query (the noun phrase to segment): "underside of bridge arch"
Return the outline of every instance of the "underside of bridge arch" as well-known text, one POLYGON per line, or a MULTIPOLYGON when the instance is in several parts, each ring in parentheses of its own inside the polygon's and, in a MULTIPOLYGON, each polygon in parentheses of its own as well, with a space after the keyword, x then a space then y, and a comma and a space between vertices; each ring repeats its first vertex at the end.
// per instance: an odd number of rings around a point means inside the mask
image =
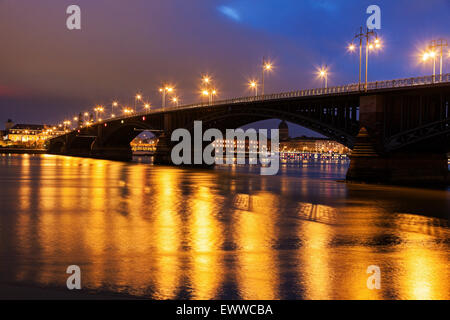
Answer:
MULTIPOLYGON (((282 119, 301 126, 319 133, 348 147, 352 148, 358 128, 356 127, 348 131, 343 130, 329 123, 322 122, 316 119, 297 114, 278 110, 266 109, 251 109, 247 108, 242 110, 224 111, 218 112, 199 118, 198 121, 202 121, 203 130, 210 128, 217 128, 223 132, 227 129, 235 129, 258 121, 272 119, 282 119)), ((186 127, 191 131, 193 128, 193 122, 186 127)))
POLYGON ((136 138, 139 134, 146 130, 153 130, 148 124, 141 122, 129 122, 119 126, 106 130, 102 138, 102 145, 105 147, 122 147, 129 146, 132 140, 136 138))
POLYGON ((151 127, 147 124, 143 122, 139 122, 129 122, 112 125, 105 127, 99 127, 98 134, 95 140, 92 144, 91 150, 90 152, 91 156, 104 159, 117 160, 123 160, 127 161, 132 159, 132 150, 130 145, 131 141, 137 137, 141 133, 146 130, 151 130, 151 127))

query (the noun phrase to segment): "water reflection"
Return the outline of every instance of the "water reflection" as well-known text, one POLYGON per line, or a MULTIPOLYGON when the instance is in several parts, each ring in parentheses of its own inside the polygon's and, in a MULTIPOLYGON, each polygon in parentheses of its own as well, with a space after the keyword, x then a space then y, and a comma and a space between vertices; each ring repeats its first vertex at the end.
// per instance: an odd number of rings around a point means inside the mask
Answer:
POLYGON ((154 299, 219 299, 223 298, 258 299, 450 299, 449 270, 450 234, 448 223, 450 204, 450 191, 427 190, 338 183, 345 173, 345 165, 302 163, 300 167, 284 166, 281 175, 273 177, 260 177, 254 169, 236 166, 204 170, 185 169, 55 156, 0 156, 0 178, 2 184, 0 218, 0 285, 10 283, 28 286, 65 287, 67 265, 78 264, 83 272, 83 288, 123 293, 154 299), (378 265, 382 269, 381 290, 369 290, 366 285, 368 265, 378 265))

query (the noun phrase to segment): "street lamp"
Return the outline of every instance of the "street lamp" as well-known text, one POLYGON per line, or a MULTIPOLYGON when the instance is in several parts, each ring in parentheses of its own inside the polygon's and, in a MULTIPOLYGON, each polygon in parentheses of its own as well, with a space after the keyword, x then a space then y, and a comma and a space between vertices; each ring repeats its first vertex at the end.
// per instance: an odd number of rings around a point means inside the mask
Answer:
MULTIPOLYGON (((368 64, 369 50, 381 48, 381 42, 378 38, 378 36, 375 31, 367 29, 364 33, 362 26, 359 33, 355 35, 354 40, 359 38, 359 77, 358 86, 361 91, 361 79, 362 59, 362 55, 363 39, 367 40, 366 41, 365 48, 366 57, 365 74, 365 91, 367 91, 368 73, 368 64), (372 44, 371 42, 371 38, 376 38, 372 44)), ((348 50, 352 52, 355 50, 355 46, 353 42, 349 45, 348 50)))
POLYGON ((249 85, 250 89, 254 90, 255 92, 255 97, 258 96, 258 85, 256 81, 250 81, 249 85))
POLYGON ((430 59, 433 59, 433 67, 432 80, 433 84, 435 82, 436 66, 436 53, 433 51, 428 51, 430 52, 425 52, 422 57, 423 61, 426 61, 430 59))
POLYGON ((318 73, 319 77, 325 80, 325 89, 327 89, 328 81, 328 70, 326 65, 325 67, 318 70, 318 73))
POLYGON ((133 112, 132 109, 131 109, 127 107, 126 106, 123 110, 123 113, 126 115, 128 115, 132 113, 133 112))
POLYGON ((216 88, 215 90, 212 85, 212 81, 210 77, 206 75, 204 77, 203 75, 202 81, 203 85, 207 86, 205 87, 207 88, 203 89, 202 93, 204 96, 208 96, 209 104, 212 104, 213 100, 213 96, 217 94, 216 88))
POLYGON ((263 57, 262 66, 262 95, 264 95, 265 83, 265 72, 268 72, 272 70, 273 66, 271 62, 266 61, 265 57, 263 57))
POLYGON ((114 112, 114 108, 118 106, 118 102, 117 101, 113 101, 111 107, 112 107, 111 110, 111 118, 114 118, 115 116, 114 112))
POLYGON ((165 102, 166 98, 166 94, 173 92, 174 89, 172 87, 168 86, 165 86, 159 89, 159 90, 162 94, 162 107, 165 108, 166 100, 165 102))
POLYGON ((432 40, 429 45, 428 48, 430 50, 423 55, 423 60, 425 61, 429 59, 427 58, 432 58, 433 60, 433 83, 435 80, 435 66, 436 62, 435 59, 438 53, 439 53, 440 61, 440 81, 442 81, 443 69, 443 52, 445 47, 448 47, 448 43, 447 40, 443 39, 440 39, 436 40, 432 40))
MULTIPOLYGON (((70 126, 71 122, 71 121, 66 120, 63 122, 64 126, 64 131, 66 131, 68 126, 70 126)), ((70 127, 69 128, 70 130, 70 127)))
POLYGON ((144 104, 144 108, 146 111, 150 111, 151 107, 152 106, 148 103, 146 103, 144 104))
POLYGON ((140 94, 136 94, 134 104, 134 111, 136 114, 137 110, 137 101, 141 101, 142 99, 142 95, 140 94))
POLYGON ((202 91, 202 95, 208 97, 208 103, 211 104, 213 103, 213 96, 217 94, 217 91, 214 89, 206 90, 206 89, 202 91))
POLYGON ((105 109, 101 106, 96 106, 98 107, 94 108, 94 110, 96 113, 96 121, 100 120, 99 119, 99 113, 102 113, 104 110, 105 109))
POLYGON ((177 107, 179 104, 179 99, 177 97, 173 97, 172 100, 172 101, 177 107))
POLYGON ((209 84, 211 80, 209 76, 203 76, 202 81, 203 83, 207 85, 209 84))

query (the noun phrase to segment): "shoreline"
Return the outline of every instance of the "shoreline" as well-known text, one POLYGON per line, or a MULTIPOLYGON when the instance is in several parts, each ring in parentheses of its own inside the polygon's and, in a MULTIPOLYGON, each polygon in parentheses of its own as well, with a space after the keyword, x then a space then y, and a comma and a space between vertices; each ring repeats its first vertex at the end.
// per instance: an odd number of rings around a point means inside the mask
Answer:
POLYGON ((0 154, 46 154, 48 150, 44 149, 31 149, 13 148, 0 148, 0 154))
POLYGON ((76 300, 143 300, 143 297, 138 297, 126 294, 86 289, 76 290, 71 291, 62 287, 52 287, 34 286, 30 284, 10 283, 0 283, 0 300, 76 300))

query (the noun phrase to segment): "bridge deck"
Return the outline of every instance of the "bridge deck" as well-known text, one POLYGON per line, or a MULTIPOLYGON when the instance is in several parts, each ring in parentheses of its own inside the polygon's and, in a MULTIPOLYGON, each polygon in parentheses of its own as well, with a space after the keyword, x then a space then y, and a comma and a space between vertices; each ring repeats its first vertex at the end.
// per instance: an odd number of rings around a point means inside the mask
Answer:
MULTIPOLYGON (((128 116, 123 116, 106 119, 104 121, 130 118, 135 116, 152 114, 176 111, 204 107, 229 105, 232 104, 258 102, 270 100, 276 100, 293 98, 333 96, 341 94, 360 94, 365 92, 363 82, 360 87, 358 83, 331 87, 300 90, 287 92, 256 96, 244 97, 215 101, 211 103, 197 103, 179 106, 160 108, 155 110, 139 112, 128 116)), ((442 80, 440 80, 440 75, 432 76, 425 76, 390 80, 369 82, 367 86, 367 93, 383 92, 389 90, 407 89, 413 87, 431 87, 450 83, 450 73, 442 74, 442 80)))

